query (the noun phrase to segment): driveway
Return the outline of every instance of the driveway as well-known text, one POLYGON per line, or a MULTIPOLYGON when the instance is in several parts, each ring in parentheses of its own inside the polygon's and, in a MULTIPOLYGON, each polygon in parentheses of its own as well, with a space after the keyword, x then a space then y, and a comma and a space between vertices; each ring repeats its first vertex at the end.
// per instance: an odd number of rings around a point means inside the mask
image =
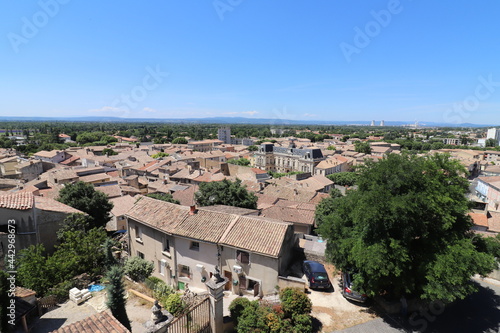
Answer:
POLYGON ((308 289, 307 292, 313 304, 313 309, 311 315, 321 323, 321 332, 328 332, 342 329, 370 321, 378 317, 368 306, 346 300, 342 295, 339 280, 340 276, 334 273, 334 269, 332 265, 324 265, 333 284, 333 288, 327 291, 319 290, 314 290, 308 289))
POLYGON ((424 332, 437 333, 441 332, 474 333, 496 333, 500 332, 500 282, 492 279, 474 279, 478 290, 477 292, 460 301, 444 306, 437 302, 433 304, 427 309, 423 309, 419 312, 413 313, 406 318, 402 318, 399 316, 388 316, 346 329, 334 332, 354 333, 377 332, 389 333, 398 332, 424 332))

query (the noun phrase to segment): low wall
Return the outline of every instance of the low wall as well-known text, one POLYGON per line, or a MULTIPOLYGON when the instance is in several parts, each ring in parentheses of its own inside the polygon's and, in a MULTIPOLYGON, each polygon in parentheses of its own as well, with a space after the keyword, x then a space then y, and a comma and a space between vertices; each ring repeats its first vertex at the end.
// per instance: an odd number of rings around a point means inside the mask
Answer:
POLYGON ((285 277, 279 276, 278 279, 278 285, 280 289, 281 291, 281 289, 289 287, 294 288, 298 288, 305 291, 306 287, 306 283, 303 279, 289 276, 290 277, 285 277))

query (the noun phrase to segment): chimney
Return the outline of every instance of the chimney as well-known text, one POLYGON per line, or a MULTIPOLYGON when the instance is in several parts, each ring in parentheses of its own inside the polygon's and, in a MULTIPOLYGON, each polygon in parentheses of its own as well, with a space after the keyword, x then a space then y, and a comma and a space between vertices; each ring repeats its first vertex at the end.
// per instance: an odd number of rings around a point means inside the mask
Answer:
POLYGON ((194 205, 192 205, 191 204, 190 209, 189 215, 195 215, 197 212, 196 206, 194 205))

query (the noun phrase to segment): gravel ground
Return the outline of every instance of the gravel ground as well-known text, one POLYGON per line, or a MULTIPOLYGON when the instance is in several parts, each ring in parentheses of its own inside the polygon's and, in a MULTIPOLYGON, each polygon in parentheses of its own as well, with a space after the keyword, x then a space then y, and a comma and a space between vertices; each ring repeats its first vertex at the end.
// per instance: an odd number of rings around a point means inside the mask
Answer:
MULTIPOLYGON (((92 299, 93 303, 89 303, 90 300, 78 305, 71 301, 61 304, 55 309, 46 313, 36 321, 33 328, 29 333, 47 333, 73 323, 84 319, 98 312, 95 308, 97 303, 102 310, 101 306, 103 298, 98 295, 92 299)), ((132 333, 140 333, 145 332, 144 323, 150 319, 152 304, 136 297, 130 297, 127 301, 126 309, 132 326, 132 333)), ((22 330, 18 330, 18 332, 22 332, 22 330)))

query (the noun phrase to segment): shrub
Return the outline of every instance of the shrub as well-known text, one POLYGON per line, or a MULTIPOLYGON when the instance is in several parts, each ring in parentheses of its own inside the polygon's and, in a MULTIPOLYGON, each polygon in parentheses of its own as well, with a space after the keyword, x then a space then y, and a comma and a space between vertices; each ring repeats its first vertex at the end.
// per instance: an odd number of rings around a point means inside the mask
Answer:
POLYGON ((146 286, 146 287, 153 291, 158 283, 162 283, 163 281, 159 278, 152 276, 150 276, 146 278, 144 282, 146 286))
POLYGON ((53 287, 49 289, 47 293, 48 295, 52 295, 56 297, 58 303, 62 303, 66 301, 69 297, 69 290, 71 290, 74 286, 75 288, 75 281, 71 280, 69 280, 60 283, 53 287))
POLYGON ((310 315, 308 314, 296 314, 292 319, 294 330, 294 332, 307 333, 311 333, 312 331, 312 320, 310 315))
POLYGON ((183 313, 187 308, 187 304, 183 301, 178 293, 175 293, 168 296, 164 305, 165 309, 173 315, 178 316, 183 313))
POLYGON ((138 282, 142 281, 151 275, 154 269, 153 263, 147 261, 139 257, 132 257, 125 262, 124 269, 125 274, 129 276, 133 280, 138 282))
POLYGON ((284 313, 286 318, 293 318, 295 315, 308 314, 312 311, 312 303, 308 296, 301 290, 297 288, 285 288, 280 291, 280 297, 282 309, 284 313))
POLYGON ((229 306, 230 315, 233 321, 235 326, 237 325, 238 319, 241 315, 243 311, 250 303, 248 299, 243 297, 239 297, 239 298, 234 299, 229 306))

